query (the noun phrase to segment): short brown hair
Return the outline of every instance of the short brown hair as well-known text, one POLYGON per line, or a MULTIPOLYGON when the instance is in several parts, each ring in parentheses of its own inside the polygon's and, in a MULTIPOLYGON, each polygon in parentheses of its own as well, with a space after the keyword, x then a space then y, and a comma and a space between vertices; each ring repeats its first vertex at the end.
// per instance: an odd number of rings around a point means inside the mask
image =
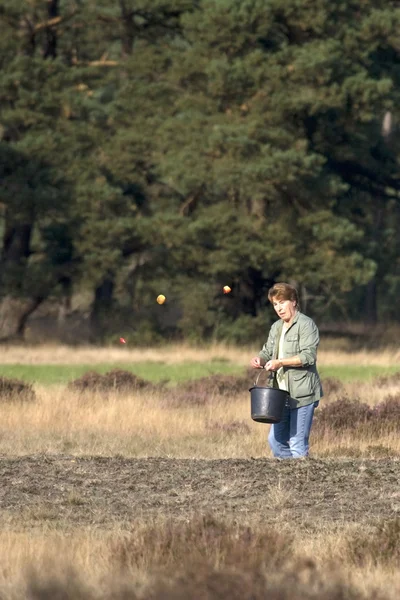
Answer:
POLYGON ((269 290, 268 293, 268 300, 272 303, 274 299, 281 300, 288 300, 296 302, 297 308, 300 308, 299 303, 299 299, 297 289, 293 286, 287 283, 282 282, 274 284, 269 290))

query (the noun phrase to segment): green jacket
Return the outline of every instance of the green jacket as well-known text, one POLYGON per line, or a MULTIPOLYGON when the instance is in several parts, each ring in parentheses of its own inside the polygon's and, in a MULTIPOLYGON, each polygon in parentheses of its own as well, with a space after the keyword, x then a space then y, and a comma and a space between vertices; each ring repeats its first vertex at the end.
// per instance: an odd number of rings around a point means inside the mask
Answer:
MULTIPOLYGON (((285 381, 290 397, 289 402, 291 408, 298 408, 318 401, 323 395, 320 379, 316 365, 317 349, 319 342, 319 331, 313 320, 302 313, 298 311, 284 338, 283 353, 283 359, 298 355, 303 366, 295 367, 284 367, 285 381)), ((283 325, 283 321, 279 319, 271 327, 267 341, 258 356, 266 361, 278 358, 278 347, 283 325)), ((276 388, 275 377, 272 384, 276 388)))

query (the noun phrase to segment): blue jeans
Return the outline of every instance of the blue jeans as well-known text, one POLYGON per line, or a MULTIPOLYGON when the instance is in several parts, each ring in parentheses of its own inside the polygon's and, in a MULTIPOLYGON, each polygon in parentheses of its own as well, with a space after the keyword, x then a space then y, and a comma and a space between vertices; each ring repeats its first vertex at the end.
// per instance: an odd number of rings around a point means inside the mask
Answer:
POLYGON ((315 408, 318 406, 318 402, 317 402, 295 409, 290 409, 288 405, 285 406, 283 417, 280 422, 272 425, 270 431, 268 438, 268 442, 275 457, 280 458, 298 458, 308 456, 309 448, 309 437, 315 408))

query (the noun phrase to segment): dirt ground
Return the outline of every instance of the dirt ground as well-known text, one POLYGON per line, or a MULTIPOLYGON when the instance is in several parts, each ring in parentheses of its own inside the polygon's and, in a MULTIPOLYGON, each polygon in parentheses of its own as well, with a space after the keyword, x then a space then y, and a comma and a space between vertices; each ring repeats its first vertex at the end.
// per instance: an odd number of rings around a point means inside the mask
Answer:
POLYGON ((107 528, 139 518, 164 515, 176 518, 185 518, 194 513, 215 513, 240 518, 257 515, 271 522, 282 520, 283 511, 303 527, 309 528, 324 523, 371 523, 379 518, 393 518, 400 513, 400 461, 395 459, 367 460, 316 460, 282 461, 270 459, 240 460, 201 460, 152 458, 144 459, 56 456, 44 455, 12 458, 0 456, 0 525, 24 529, 48 522, 53 527, 72 527, 88 525, 107 528))

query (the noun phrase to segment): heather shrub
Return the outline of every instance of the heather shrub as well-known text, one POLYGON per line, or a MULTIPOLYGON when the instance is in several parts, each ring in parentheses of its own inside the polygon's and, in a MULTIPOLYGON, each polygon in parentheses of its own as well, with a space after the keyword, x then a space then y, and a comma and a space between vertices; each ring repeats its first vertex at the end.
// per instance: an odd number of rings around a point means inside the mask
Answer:
MULTIPOLYGON (((328 579, 309 566, 310 574, 295 563, 292 568, 276 572, 267 572, 236 570, 212 570, 203 565, 201 569, 190 571, 172 581, 161 580, 156 582, 146 595, 146 600, 185 600, 192 598, 199 600, 388 600, 386 597, 373 590, 369 593, 365 593, 356 589, 342 580, 339 575, 333 575, 328 579)), ((133 596, 123 600, 136 600, 133 596)))
POLYGON ((0 401, 11 402, 9 401, 14 401, 31 402, 36 400, 36 395, 34 390, 31 384, 26 382, 15 379, 3 377, 0 377, 0 401))
POLYGON ((332 570, 329 574, 318 572, 310 560, 292 562, 290 566, 262 572, 262 570, 230 567, 211 568, 206 561, 191 567, 172 571, 167 575, 152 575, 145 585, 136 584, 134 580, 121 581, 121 576, 116 576, 113 582, 101 589, 90 590, 76 574, 70 572, 66 575, 60 575, 58 579, 44 574, 31 576, 27 586, 27 597, 31 600, 185 600, 193 598, 197 600, 387 600, 387 596, 373 589, 369 591, 359 590, 348 583, 337 573, 332 570))
POLYGON ((392 428, 396 430, 400 430, 400 394, 398 395, 391 395, 387 397, 380 403, 373 408, 372 413, 372 417, 374 421, 382 423, 386 427, 392 428))
POLYGON ((68 384, 67 389, 79 392, 110 392, 125 393, 154 387, 152 383, 142 379, 130 372, 118 369, 114 369, 104 374, 101 374, 94 371, 87 372, 80 377, 68 384))
POLYGON ((400 564, 400 516, 390 520, 384 520, 380 521, 372 533, 360 532, 348 541, 348 553, 351 561, 357 566, 374 565, 383 564, 397 566, 400 564))
POLYGON ((217 396, 221 399, 227 400, 236 395, 248 392, 250 386, 249 379, 246 375, 242 376, 224 375, 218 374, 184 382, 173 388, 164 391, 164 399, 168 407, 201 406, 206 405, 217 396))
MULTIPOLYGON (((100 600, 100 597, 88 588, 76 572, 68 569, 66 573, 51 576, 42 572, 31 571, 28 577, 27 590, 27 594, 26 598, 30 600, 100 600)), ((120 600, 127 600, 121 593, 120 600)), ((136 596, 129 597, 133 600, 136 596)))
POLYGON ((125 392, 128 391, 138 391, 136 390, 155 388, 154 384, 137 376, 130 372, 119 369, 115 369, 106 373, 103 377, 103 381, 106 387, 125 392))
POLYGON ((379 385, 381 386, 390 385, 400 385, 400 371, 399 371, 389 375, 383 375, 377 378, 376 378, 375 382, 379 385))
POLYGON ((288 534, 283 535, 271 527, 260 531, 238 524, 229 524, 207 515, 202 515, 185 522, 170 519, 161 525, 148 526, 142 531, 136 531, 129 537, 121 541, 113 547, 112 553, 119 567, 136 568, 164 568, 168 573, 172 569, 188 568, 198 564, 206 564, 220 568, 229 566, 246 569, 273 568, 284 565, 292 555, 292 539, 288 534))
POLYGON ((373 410, 366 404, 361 402, 357 399, 351 399, 345 397, 329 404, 320 406, 315 413, 315 417, 313 427, 314 431, 322 432, 327 429, 353 429, 366 424, 372 418, 373 410))
POLYGON ((327 377, 322 380, 322 386, 324 394, 324 399, 329 399, 329 397, 335 394, 342 392, 344 388, 344 384, 338 379, 331 377, 327 377))
POLYGON ((185 382, 178 387, 183 391, 189 394, 193 392, 199 392, 210 395, 230 396, 242 393, 251 387, 247 376, 240 376, 215 374, 211 376, 185 382))

